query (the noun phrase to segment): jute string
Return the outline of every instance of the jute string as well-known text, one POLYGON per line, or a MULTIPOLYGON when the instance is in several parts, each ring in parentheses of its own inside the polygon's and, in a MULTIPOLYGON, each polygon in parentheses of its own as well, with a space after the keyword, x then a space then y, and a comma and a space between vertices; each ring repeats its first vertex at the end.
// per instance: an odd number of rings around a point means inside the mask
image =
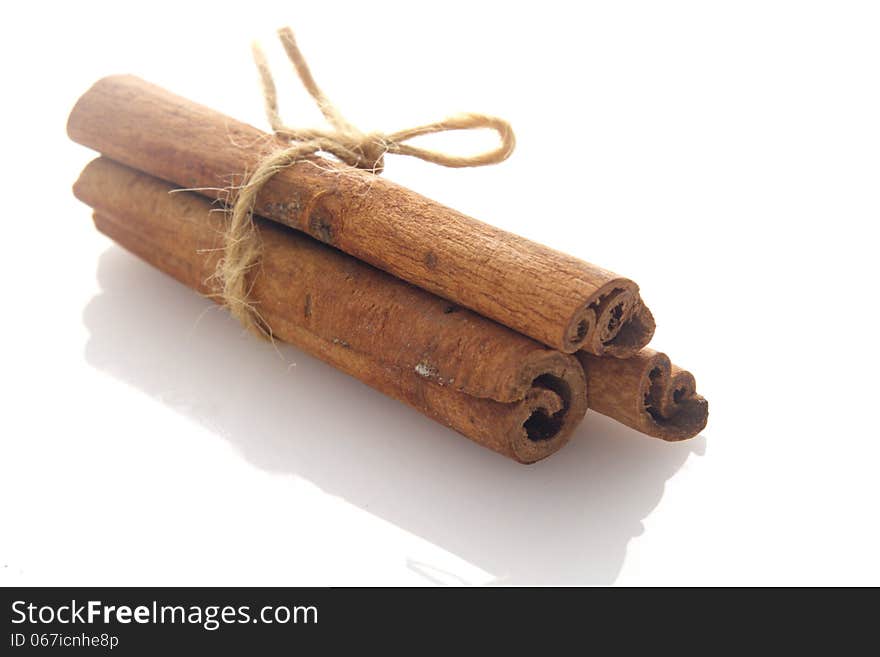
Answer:
POLYGON ((229 222, 223 237, 223 255, 214 274, 220 283, 222 298, 234 316, 253 333, 271 340, 272 332, 249 299, 248 273, 259 263, 261 248, 253 217, 256 198, 263 186, 278 172, 304 159, 321 152, 330 154, 349 166, 379 174, 384 170, 384 155, 391 153, 414 157, 446 167, 474 167, 499 163, 508 158, 515 147, 515 136, 509 123, 497 117, 473 113, 457 115, 444 120, 390 133, 375 132, 364 133, 347 121, 317 85, 289 27, 278 30, 279 38, 303 85, 314 100, 330 125, 329 129, 303 129, 287 126, 280 117, 275 84, 263 50, 253 43, 252 52, 260 77, 267 118, 275 135, 288 144, 264 157, 252 173, 236 191, 229 222), (497 148, 470 156, 461 156, 420 148, 405 142, 416 137, 448 131, 490 128, 498 133, 500 143, 497 148))

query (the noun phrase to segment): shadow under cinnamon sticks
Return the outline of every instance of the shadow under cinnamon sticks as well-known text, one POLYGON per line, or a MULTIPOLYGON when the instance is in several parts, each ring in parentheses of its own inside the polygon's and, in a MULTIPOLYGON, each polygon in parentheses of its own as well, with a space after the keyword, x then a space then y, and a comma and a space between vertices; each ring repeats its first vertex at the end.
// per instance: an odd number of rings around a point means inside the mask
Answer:
MULTIPOLYGON (((89 335, 84 354, 88 363, 143 392, 157 402, 201 424, 234 446, 247 461, 268 472, 302 478, 368 512, 422 538, 488 573, 495 582, 506 584, 611 584, 618 578, 629 541, 643 532, 642 522, 661 501, 666 481, 693 455, 703 454, 706 444, 702 437, 676 445, 649 439, 597 413, 588 413, 565 451, 565 457, 547 459, 526 469, 461 438, 425 417, 291 346, 279 344, 277 350, 244 334, 240 326, 220 308, 114 245, 98 261, 97 278, 102 291, 88 302, 82 316, 89 335), (341 413, 337 400, 347 401, 341 413)), ((478 583, 429 563, 410 561, 407 565, 430 583, 478 583)), ((288 516, 277 521, 296 523, 294 503, 288 516)), ((352 545, 350 559, 358 560, 357 547, 352 545)))

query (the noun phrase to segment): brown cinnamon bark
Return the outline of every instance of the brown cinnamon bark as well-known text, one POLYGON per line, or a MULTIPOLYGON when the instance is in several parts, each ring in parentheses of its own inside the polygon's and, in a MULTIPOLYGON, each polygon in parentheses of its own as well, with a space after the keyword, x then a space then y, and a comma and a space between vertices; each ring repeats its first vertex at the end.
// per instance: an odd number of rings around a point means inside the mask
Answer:
MULTIPOLYGON (((278 173, 260 192, 256 213, 297 229, 396 276, 568 354, 582 348, 594 354, 629 357, 647 343, 653 333, 653 319, 639 297, 637 284, 603 269, 470 218, 371 173, 345 168, 323 158, 310 158, 278 173)), ((70 138, 130 167, 225 201, 229 186, 241 183, 244 173, 254 169, 263 156, 280 145, 274 137, 132 76, 115 76, 100 80, 78 101, 67 124, 70 138)))
MULTIPOLYGON (((293 230, 257 219, 264 252, 259 270, 253 274, 253 300, 278 339, 289 342, 487 447, 526 464, 544 458, 565 444, 586 410, 586 387, 582 368, 575 357, 552 350, 524 336, 411 285, 293 230)), ((218 257, 224 217, 205 199, 190 192, 170 193, 171 185, 101 157, 88 165, 73 188, 77 197, 94 208, 97 228, 129 250, 186 285, 208 295, 214 293, 210 281, 218 257)))
POLYGON ((669 441, 677 441, 693 437, 705 428, 708 417, 708 402, 696 392, 696 383, 692 374, 672 364, 666 355, 647 348, 626 360, 596 357, 582 352, 578 354, 587 376, 591 408, 643 433, 669 441))

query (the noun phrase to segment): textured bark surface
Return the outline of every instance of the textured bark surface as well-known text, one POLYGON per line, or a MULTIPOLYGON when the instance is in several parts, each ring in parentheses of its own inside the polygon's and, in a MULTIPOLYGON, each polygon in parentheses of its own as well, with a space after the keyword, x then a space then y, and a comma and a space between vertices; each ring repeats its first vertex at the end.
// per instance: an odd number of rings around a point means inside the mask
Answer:
MULTIPOLYGON (((322 158, 311 158, 279 173, 261 190, 256 213, 297 229, 396 276, 566 353, 584 349, 592 353, 627 357, 637 352, 653 335, 653 320, 641 301, 635 283, 593 265, 470 218, 371 173, 342 167, 322 158)), ((202 188, 200 193, 225 200, 227 188, 238 183, 279 142, 270 135, 131 76, 115 76, 100 80, 79 100, 70 117, 67 130, 72 139, 129 166, 185 188, 202 188)))
POLYGON ((670 441, 683 440, 697 435, 706 425, 708 417, 708 402, 696 392, 696 383, 692 374, 672 364, 666 355, 646 348, 630 359, 598 358, 582 352, 578 354, 586 372, 590 395, 591 408, 645 434, 670 441))
MULTIPOLYGON (((377 389, 408 404, 479 443, 521 462, 532 462, 547 456, 563 446, 586 411, 587 393, 583 370, 575 357, 548 348, 509 329, 407 283, 296 231, 259 219, 257 223, 264 249, 260 267, 253 275, 253 296, 258 310, 279 339, 295 345, 377 389)), ((101 157, 88 165, 73 188, 77 197, 95 209, 95 223, 99 230, 151 264, 202 294, 212 294, 211 276, 216 265, 224 217, 205 199, 191 192, 170 193, 171 185, 101 157)))

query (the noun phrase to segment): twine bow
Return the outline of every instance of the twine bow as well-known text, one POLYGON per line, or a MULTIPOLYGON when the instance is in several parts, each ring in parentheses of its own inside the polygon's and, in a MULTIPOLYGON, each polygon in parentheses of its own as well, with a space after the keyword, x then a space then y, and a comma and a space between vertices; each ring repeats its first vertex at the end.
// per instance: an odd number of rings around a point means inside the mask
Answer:
POLYGON ((253 173, 237 191, 228 226, 224 236, 224 254, 217 267, 216 276, 221 284, 223 300, 234 316, 253 332, 262 337, 272 339, 271 329, 248 300, 249 292, 246 274, 259 262, 260 246, 253 220, 253 211, 257 195, 266 182, 279 171, 319 152, 329 153, 349 166, 379 174, 384 170, 384 156, 389 153, 414 157, 446 167, 474 167, 500 163, 509 157, 515 146, 515 136, 509 123, 497 117, 472 113, 457 115, 444 120, 390 133, 364 133, 347 121, 317 85, 290 28, 279 29, 279 38, 303 85, 314 100, 330 125, 330 129, 298 129, 285 125, 279 114, 275 83, 264 54, 257 44, 252 45, 252 52, 260 77, 267 118, 275 135, 289 144, 264 158, 253 173), (469 156, 461 156, 416 147, 405 142, 417 137, 449 130, 491 129, 497 132, 500 142, 496 149, 469 156))

